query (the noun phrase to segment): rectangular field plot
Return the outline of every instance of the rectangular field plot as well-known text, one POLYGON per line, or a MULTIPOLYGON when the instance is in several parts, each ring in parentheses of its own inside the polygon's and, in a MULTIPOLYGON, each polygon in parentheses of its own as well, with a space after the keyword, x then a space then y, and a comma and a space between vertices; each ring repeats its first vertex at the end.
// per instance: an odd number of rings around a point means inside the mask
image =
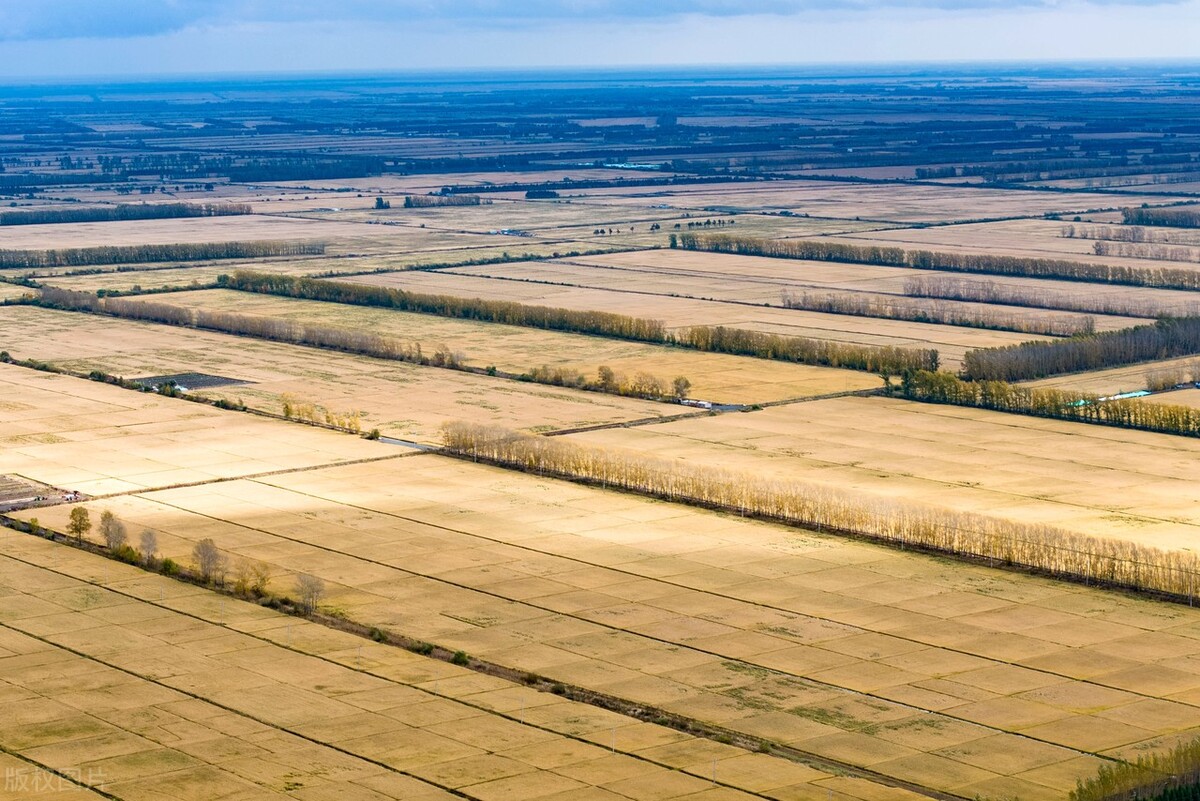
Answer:
POLYGON ((1200 253, 1195 247, 1191 248, 1192 261, 1160 261, 1155 259, 1096 255, 1094 249, 1097 240, 1062 236, 1064 229, 1074 228, 1081 231, 1105 225, 1120 228, 1108 222, 1097 224, 1034 219, 1022 219, 990 222, 940 226, 925 228, 911 228, 838 235, 835 239, 861 245, 864 240, 874 244, 916 249, 1003 255, 1032 258, 1067 259, 1090 263, 1113 264, 1154 269, 1165 265, 1181 269, 1200 269, 1194 262, 1200 253))
MULTIPOLYGON (((908 279, 951 275, 947 273, 878 266, 775 259, 760 257, 672 250, 650 250, 527 263, 487 265, 446 269, 442 273, 625 292, 783 307, 784 295, 856 293, 886 300, 903 295, 908 279)), ((1079 317, 1078 313, 1028 307, 973 303, 956 305, 982 312, 993 309, 1018 320, 1055 320, 1061 323, 1079 317)), ((1097 330, 1121 329, 1147 321, 1139 318, 1108 315, 1092 315, 1097 330)), ((1087 292, 1077 284, 1070 284, 1069 291, 1087 292)), ((1032 278, 1019 285, 1038 287, 1032 278)), ((1195 303, 1195 295, 1187 295, 1184 302, 1195 303)))
POLYGON ((836 791, 839 801, 906 801, 920 797, 862 780, 847 782, 820 770, 701 739, 310 623, 11 531, 0 535, 0 601, 6 611, 0 626, 0 681, 12 714, 0 726, 0 744, 34 765, 88 777, 122 801, 162 799, 161 784, 169 780, 175 798, 282 798, 411 799, 419 801, 593 797, 609 799, 680 798, 711 790, 714 767, 723 799, 750 801, 760 790, 779 790, 782 798, 821 797, 836 791))
POLYGON ((1200 531, 1200 499, 1190 466, 1200 453, 1200 441, 1182 437, 988 411, 880 398, 842 398, 773 408, 765 411, 631 429, 580 434, 577 438, 590 443, 624 447, 666 458, 677 458, 789 480, 800 481, 1021 521, 1053 525, 1095 536, 1126 539, 1167 549, 1192 547, 1200 531))
POLYGON ((1162 195, 1117 195, 1098 193, 1055 194, 1020 190, 912 185, 850 184, 839 182, 801 181, 780 181, 747 185, 703 184, 680 187, 621 188, 581 190, 574 203, 599 203, 616 205, 667 204, 673 208, 709 211, 712 207, 750 211, 790 210, 795 213, 827 218, 900 223, 964 221, 1047 214, 1074 214, 1096 209, 1112 209, 1149 203, 1156 205, 1170 201, 1162 195))
POLYGON ((644 371, 669 384, 678 375, 691 380, 693 397, 725 403, 753 403, 879 387, 877 376, 857 371, 777 363, 759 359, 707 353, 589 336, 356 306, 284 298, 227 290, 172 293, 168 301, 172 304, 270 317, 370 331, 407 342, 420 342, 428 353, 442 344, 465 355, 465 364, 476 367, 496 366, 499 370, 520 375, 540 366, 562 367, 580 372, 592 380, 602 364, 629 378, 644 371))
MULTIPOLYGON (((0 308, 0 332, 14 358, 35 358, 83 373, 96 369, 127 378, 199 371, 249 383, 203 390, 200 396, 246 402, 247 407, 280 415, 286 394, 297 403, 312 403, 341 415, 360 411, 363 429, 379 428, 386 435, 432 442, 445 421, 465 417, 533 430, 553 430, 678 414, 687 410, 675 405, 510 380, 184 328, 29 307, 0 308)), ((183 401, 165 399, 171 408, 180 407, 188 414, 218 413, 183 401)), ((137 394, 105 387, 127 402, 142 402, 137 394)), ((299 437, 313 430, 295 424, 284 429, 299 437)), ((75 379, 87 389, 90 382, 75 379)), ((346 439, 347 434, 327 434, 346 439)))
POLYGON ((356 283, 397 288, 412 291, 507 300, 579 310, 600 310, 659 320, 671 329, 700 325, 721 325, 790 336, 806 337, 855 344, 938 349, 944 366, 957 367, 965 350, 981 347, 996 347, 1037 338, 1027 334, 813 312, 640 293, 636 291, 550 285, 440 271, 375 274, 345 279, 356 283))
POLYGON ((274 421, 66 376, 47 374, 9 365, 0 365, 0 473, 22 477, 56 487, 96 495, 389 456, 389 447, 333 432, 274 421))
MULTIPOLYGON (((1071 281, 973 274, 856 264, 821 262, 666 249, 574 257, 540 264, 518 265, 489 265, 448 269, 445 273, 506 277, 510 268, 514 278, 524 277, 526 272, 544 271, 544 275, 529 275, 536 280, 610 288, 613 279, 604 277, 606 272, 616 273, 625 288, 636 282, 639 290, 749 302, 779 304, 783 290, 806 291, 867 292, 903 296, 908 281, 915 279, 946 279, 1022 289, 1034 297, 1043 292, 1053 296, 1135 302, 1148 308, 1147 317, 1154 317, 1161 312, 1194 313, 1198 303, 1196 293, 1191 292, 1071 281), (607 269, 587 270, 583 265, 598 266, 607 269)), ((1096 314, 1096 328, 1102 331, 1146 322, 1144 318, 1096 314)), ((1057 314, 1052 310, 1032 306, 1024 309, 1028 313, 1040 316, 1057 314)), ((1023 307, 1002 306, 1006 312, 1021 314, 1023 307)), ((946 231, 949 227, 923 230, 946 231)))
MULTIPOLYGON (((324 577, 330 588, 329 600, 353 620, 401 632, 523 670, 790 744, 805 752, 960 795, 1017 795, 1024 799, 1059 798, 1101 764, 1095 756, 1125 754, 1200 733, 1199 611, 976 567, 422 454, 413 458, 127 496, 90 504, 94 514, 109 508, 135 531, 146 525, 159 531, 164 553, 185 559, 196 539, 210 536, 232 557, 268 562, 279 584, 300 570, 324 577)), ((43 524, 60 527, 67 509, 38 510, 43 524)))

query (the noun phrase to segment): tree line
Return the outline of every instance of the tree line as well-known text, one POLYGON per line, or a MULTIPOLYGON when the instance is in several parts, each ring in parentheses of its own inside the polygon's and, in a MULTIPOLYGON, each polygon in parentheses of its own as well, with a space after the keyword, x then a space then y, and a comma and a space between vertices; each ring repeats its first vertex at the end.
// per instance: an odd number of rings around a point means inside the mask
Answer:
POLYGON ((1182 209, 1178 208, 1158 208, 1122 208, 1122 215, 1124 224, 1148 226, 1162 226, 1182 228, 1200 228, 1200 211, 1193 208, 1182 209))
POLYGON ((696 326, 668 333, 662 322, 601 311, 582 311, 523 304, 519 302, 418 293, 392 288, 239 270, 222 284, 228 288, 304 299, 387 308, 457 318, 587 334, 659 344, 681 346, 699 350, 895 374, 907 369, 937 369, 937 350, 866 346, 779 335, 719 326, 696 326))
POLYGON ((900 374, 907 370, 922 369, 932 370, 938 368, 939 354, 935 349, 914 349, 884 346, 867 346, 808 338, 783 336, 775 334, 721 326, 694 326, 674 333, 674 342, 697 350, 864 371, 885 374, 900 374))
POLYGON ((1200 316, 1200 302, 1167 304, 1121 294, 1100 294, 1083 291, 1058 291, 1032 286, 1010 285, 987 280, 977 280, 952 276, 918 276, 905 280, 904 295, 1027 307, 1065 310, 1091 314, 1103 314, 1150 318, 1166 315, 1187 316, 1200 316))
POLYGON ((1090 226, 1070 224, 1062 227, 1059 234, 1063 238, 1076 238, 1088 240, 1108 240, 1116 242, 1144 243, 1182 245, 1200 245, 1200 234, 1187 231, 1161 230, 1133 225, 1106 225, 1090 226))
MULTIPOLYGON (((593 380, 573 368, 536 366, 521 374, 501 373, 493 367, 482 369, 466 366, 466 354, 442 343, 428 350, 419 341, 407 342, 358 329, 302 322, 289 319, 182 306, 161 302, 113 297, 101 297, 89 292, 46 287, 41 290, 40 304, 58 309, 104 313, 119 317, 185 327, 197 328, 390 360, 496 376, 512 379, 658 401, 678 401, 687 398, 692 382, 681 375, 668 382, 647 372, 639 372, 629 379, 606 366, 599 367, 593 380)), ((358 433, 360 424, 359 416, 338 413, 284 397, 284 417, 317 423, 323 418, 327 424, 358 433)))
MULTIPOLYGON (((477 206, 483 204, 479 195, 472 195, 460 194, 458 195, 406 195, 403 206, 407 208, 450 207, 465 206, 477 206)), ((487 203, 492 204, 490 198, 487 203)))
POLYGON ((1149 403, 1136 399, 1101 400, 1095 395, 1051 388, 1019 386, 996 380, 963 380, 947 372, 918 371, 904 376, 900 385, 900 395, 910 400, 980 408, 1003 412, 1137 429, 1184 436, 1200 436, 1200 409, 1179 405, 1149 403))
POLYGON ((135 203, 127 203, 110 206, 79 208, 49 208, 26 211, 16 211, 0 212, 0 225, 18 225, 115 221, 226 216, 251 214, 251 207, 247 204, 222 203, 218 204, 169 203, 158 204, 135 203))
POLYGON ((1153 324, 1054 341, 1032 341, 1008 346, 970 350, 964 354, 962 374, 969 379, 1016 381, 1191 355, 1200 354, 1200 317, 1162 318, 1153 324))
POLYGON ((857 245, 815 240, 779 240, 757 237, 737 237, 726 234, 683 234, 677 236, 677 247, 690 250, 803 260, 862 264, 932 270, 1057 279, 1188 290, 1200 289, 1200 271, 1180 268, 1131 266, 1089 263, 1070 260, 1035 258, 989 254, 928 251, 869 245, 857 245))
POLYGON ((563 439, 522 434, 502 428, 457 422, 443 426, 443 442, 447 452, 529 472, 546 473, 609 488, 617 488, 666 500, 769 519, 822 532, 860 536, 882 542, 1043 571, 1052 575, 1192 598, 1199 586, 1200 557, 1187 551, 1165 551, 1135 543, 1087 536, 1056 528, 919 505, 811 484, 773 480, 757 474, 733 472, 717 467, 657 459, 638 452, 603 448, 563 439))
POLYGON ((323 280, 250 271, 238 270, 222 284, 229 289, 345 304, 378 307, 456 318, 597 335, 638 341, 661 342, 668 336, 661 322, 601 311, 578 311, 506 301, 411 292, 399 289, 347 282, 323 280))
POLYGON ((1195 801, 1200 793, 1200 738, 1176 744, 1171 750, 1138 754, 1133 761, 1125 760, 1103 763, 1093 778, 1079 782, 1069 796, 1069 801, 1195 801))
POLYGON ((82 248, 37 250, 0 250, 0 268, 37 268, 179 261, 201 261, 227 259, 324 254, 326 246, 323 242, 275 241, 257 241, 118 246, 114 245, 82 248))
POLYGON ((781 303, 786 308, 828 313, 871 317, 925 323, 951 325, 1054 336, 1068 336, 1091 333, 1095 330, 1095 319, 1089 316, 1069 315, 1036 315, 948 300, 922 301, 904 297, 878 296, 847 292, 837 293, 813 293, 784 290, 781 294, 781 303))

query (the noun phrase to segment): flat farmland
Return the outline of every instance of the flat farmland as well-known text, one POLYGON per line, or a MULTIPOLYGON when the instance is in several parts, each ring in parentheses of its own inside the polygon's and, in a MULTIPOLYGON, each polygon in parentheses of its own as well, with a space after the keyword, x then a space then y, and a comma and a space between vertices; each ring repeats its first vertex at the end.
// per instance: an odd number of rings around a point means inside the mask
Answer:
MULTIPOLYGON (((624 277, 623 288, 637 287, 658 294, 711 297, 715 299, 779 305, 783 291, 825 293, 873 293, 885 295, 905 295, 905 284, 913 278, 942 278, 1024 290, 1033 295, 1052 299, 1066 296, 1138 302, 1168 312, 1184 313, 1196 309, 1195 292, 1066 281, 924 270, 796 259, 775 259, 750 255, 655 249, 651 251, 600 254, 549 260, 539 265, 516 265, 521 269, 548 271, 537 280, 555 283, 612 284, 600 271, 580 269, 585 266, 602 267, 624 277)), ((524 272, 503 272, 509 265, 477 265, 444 270, 450 274, 522 278, 524 272)), ((1099 332, 1146 323, 1146 319, 1113 314, 1093 314, 1099 332)), ((986 307, 1002 308, 1005 313, 1058 317, 1055 309, 1007 306, 990 303, 986 307)))
POLYGON ((571 798, 623 799, 705 797, 744 801, 760 798, 908 799, 920 796, 703 740, 296 619, 60 546, 10 532, 0 535, 0 636, 5 696, 16 714, 0 725, 0 743, 31 766, 75 775, 121 800, 161 799, 164 781, 176 797, 328 798, 438 801, 442 799, 571 798))
MULTIPOLYGON (((211 537, 231 556, 267 562, 280 580, 300 571, 322 576, 330 586, 329 602, 355 621, 399 631, 492 661, 778 741, 819 757, 845 760, 885 775, 968 797, 1060 798, 1110 756, 1136 753, 1200 733, 1199 611, 977 567, 422 454, 399 463, 366 464, 113 498, 89 506, 110 509, 134 530, 147 525, 159 531, 164 553, 184 555, 200 537, 211 537)), ((67 509, 38 510, 41 522, 60 527, 67 509)))
POLYGON ((1200 523, 1200 496, 1189 466, 1200 452, 1200 440, 1175 436, 951 406, 927 404, 878 397, 830 399, 747 414, 724 415, 701 421, 682 421, 627 430, 586 433, 573 437, 590 443, 632 448, 639 452, 874 495, 1027 522, 1052 525, 1095 536, 1124 539, 1166 549, 1193 547, 1200 523))
POLYGON ((84 380, 0 364, 0 419, 4 433, 0 443, 0 474, 17 475, 59 488, 97 495, 389 456, 396 452, 385 446, 330 431, 279 422, 84 380))
POLYGON ((289 218, 254 215, 239 216, 35 225, 4 227, 0 232, 0 249, 46 249, 79 248, 114 245, 144 245, 255 240, 325 240, 351 232, 344 226, 289 218))
POLYGON ((580 310, 601 310, 660 320, 670 329, 701 325, 728 326, 770 333, 866 345, 936 348, 942 356, 942 366, 957 367, 965 350, 982 347, 995 347, 1036 339, 1032 335, 952 326, 858 317, 658 295, 648 295, 637 291, 551 285, 441 271, 389 273, 350 277, 344 280, 411 291, 508 300, 580 310))
POLYGON ((855 244, 865 240, 875 244, 899 246, 909 249, 932 249, 953 252, 980 253, 1036 258, 1050 258, 1155 269, 1164 266, 1180 269, 1199 269, 1200 250, 1191 247, 1192 261, 1164 261, 1154 259, 1095 255, 1094 248, 1097 240, 1062 236, 1063 229, 1073 226, 1077 229, 1091 229, 1108 223, 1079 223, 1038 219, 1022 219, 922 228, 895 229, 837 235, 836 240, 855 244))
MULTIPOLYGON (((361 411, 364 431, 377 427, 386 435, 428 442, 437 441, 442 423, 465 416, 523 429, 542 431, 642 419, 681 413, 679 406, 490 377, 177 327, 26 307, 0 309, 0 333, 14 359, 33 358, 85 373, 95 369, 129 378, 199 372, 247 382, 196 391, 200 396, 245 402, 252 409, 281 414, 284 394, 341 414, 361 411)), ((257 424, 282 426, 279 435, 283 439, 318 433, 353 447, 355 440, 346 435, 261 420, 241 414, 100 385, 79 379, 62 378, 62 392, 102 392, 115 404, 165 403, 174 414, 231 419, 230 426, 257 424)), ((43 374, 8 367, 33 387, 43 374)), ((53 396, 46 396, 47 414, 53 410, 53 396)))
POLYGON ((641 187, 590 189, 573 196, 574 203, 617 205, 641 205, 650 197, 673 208, 701 210, 715 207, 743 211, 768 211, 787 210, 816 217, 896 223, 945 222, 1080 213, 1096 209, 1111 209, 1148 203, 1158 205, 1173 200, 1162 195, 1118 195, 1099 192, 1061 194, 1007 189, 948 187, 925 185, 857 184, 805 180, 746 184, 704 184, 670 187, 641 187))
MULTIPOLYGON (((651 250, 557 259, 542 262, 467 266, 439 271, 451 274, 620 291, 781 307, 784 292, 824 294, 849 292, 886 297, 903 294, 905 281, 912 277, 947 276, 952 274, 896 268, 670 250, 651 250)), ((1079 317, 1077 313, 1027 307, 974 303, 961 306, 979 311, 998 310, 1016 319, 1065 321, 1079 317)), ((1111 315, 1092 315, 1098 330, 1121 329, 1147 321, 1143 319, 1111 315)), ((1078 283, 1069 286, 1069 292, 1080 293, 1078 283)), ((1195 304, 1196 294, 1185 295, 1195 304)), ((1036 280, 1026 279, 1023 287, 1036 280)))
POLYGON ((409 342, 421 342, 428 353, 442 344, 465 354, 465 364, 481 368, 492 364, 503 371, 519 374, 543 365, 578 370, 592 380, 601 364, 629 377, 645 371, 669 383, 676 376, 686 376, 692 383, 692 396, 721 402, 750 404, 845 391, 878 388, 878 377, 858 371, 789 364, 775 364, 759 359, 707 353, 590 336, 340 304, 292 299, 228 290, 171 293, 168 300, 171 304, 365 330, 409 342))
MULTIPOLYGON (((1177 375, 1181 382, 1187 380, 1194 371, 1200 379, 1200 361, 1194 356, 1190 356, 1080 373, 1076 373, 1024 382, 1027 386, 1056 388, 1105 396, 1147 389, 1152 377, 1159 373, 1172 373, 1177 375)), ((1183 403, 1182 398, 1189 397, 1187 392, 1165 392, 1142 399, 1150 402, 1183 403)))

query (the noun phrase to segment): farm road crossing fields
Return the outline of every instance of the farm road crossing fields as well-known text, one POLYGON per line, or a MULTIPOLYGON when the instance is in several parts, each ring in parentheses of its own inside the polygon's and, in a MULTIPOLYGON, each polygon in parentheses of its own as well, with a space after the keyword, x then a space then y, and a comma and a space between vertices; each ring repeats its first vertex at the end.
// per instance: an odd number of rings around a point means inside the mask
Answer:
MULTIPOLYGON (((186 554, 198 537, 210 536, 233 555, 269 562, 277 572, 314 572, 331 584, 330 602, 365 624, 391 628, 487 659, 778 740, 829 758, 862 758, 871 770, 967 794, 1019 790, 1022 798, 1058 798, 1098 765, 1093 753, 1123 753, 1143 742, 1200 730, 1200 671, 1191 663, 1200 646, 1192 633, 1200 614, 1057 583, 955 564, 475 465, 424 454, 397 462, 354 465, 112 499, 92 508, 109 508, 132 526, 158 529, 165 553, 186 554)), ((66 509, 40 510, 42 522, 60 526, 66 509)))

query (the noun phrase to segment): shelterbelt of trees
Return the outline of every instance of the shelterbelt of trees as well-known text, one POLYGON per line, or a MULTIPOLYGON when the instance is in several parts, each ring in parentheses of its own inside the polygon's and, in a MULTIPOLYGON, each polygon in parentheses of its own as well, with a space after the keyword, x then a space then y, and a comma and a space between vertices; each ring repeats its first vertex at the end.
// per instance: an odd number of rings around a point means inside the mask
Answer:
POLYGON ((956 253, 849 244, 810 240, 781 240, 720 234, 683 233, 674 236, 675 247, 690 250, 815 261, 851 263, 933 270, 1082 281, 1147 287, 1192 290, 1200 289, 1200 271, 1185 268, 1149 267, 1088 263, 1070 260, 1034 258, 986 254, 956 253))
POLYGON ((866 346, 779 335, 719 326, 696 326, 668 332, 662 322, 606 312, 573 310, 505 301, 411 292, 394 288, 239 270, 231 276, 223 277, 221 285, 233 289, 305 299, 386 308, 463 319, 491 322, 690 348, 698 350, 891 374, 917 369, 936 369, 939 363, 937 350, 866 346))
POLYGON ((273 241, 258 241, 91 247, 86 248, 35 250, 0 250, 0 268, 36 268, 181 261, 201 261, 225 259, 324 254, 326 245, 321 242, 273 241))
POLYGON ((24 211, 12 211, 0 212, 0 226, 138 220, 246 215, 251 213, 251 207, 247 204, 222 203, 218 204, 168 203, 154 204, 130 204, 77 208, 47 208, 24 211))
POLYGON ((1057 576, 1142 590, 1152 590, 1190 599, 1200 586, 1200 557, 1186 551, 1164 551, 1133 543, 1086 536, 1051 527, 919 505, 816 485, 774 480, 757 475, 654 458, 640 452, 604 448, 557 438, 528 435, 497 427, 458 422, 443 426, 443 442, 447 452, 528 472, 551 475, 682 503, 760 517, 837 535, 850 535, 972 559, 985 559, 1012 566, 1031 568, 1057 576))
POLYGON ((917 371, 903 376, 900 385, 900 395, 909 400, 965 406, 1026 415, 1091 423, 1195 437, 1200 435, 1200 409, 1181 405, 1149 403, 1136 399, 1101 400, 1097 395, 1049 388, 1021 386, 995 380, 967 381, 945 371, 917 371))
POLYGON ((1123 222, 1132 225, 1163 226, 1185 228, 1200 228, 1200 209, 1194 207, 1190 208, 1126 208, 1122 210, 1123 222))
POLYGON ((1153 324, 1053 341, 1032 341, 1008 346, 970 350, 964 355, 962 375, 969 379, 1017 381, 1191 355, 1200 354, 1200 317, 1162 318, 1153 324))

